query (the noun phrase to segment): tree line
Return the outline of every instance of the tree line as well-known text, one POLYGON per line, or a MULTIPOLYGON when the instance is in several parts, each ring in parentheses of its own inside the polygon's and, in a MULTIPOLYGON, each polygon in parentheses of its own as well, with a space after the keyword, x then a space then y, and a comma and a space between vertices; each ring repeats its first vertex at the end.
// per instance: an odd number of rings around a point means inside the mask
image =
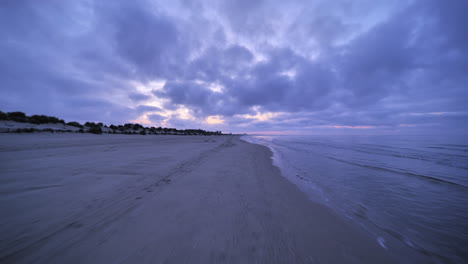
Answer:
MULTIPOLYGON (((28 116, 22 112, 7 112, 7 113, 0 111, 0 120, 6 120, 24 123, 41 124, 61 124, 79 128, 76 132, 84 133, 86 132, 96 134, 108 133, 115 134, 138 134, 142 135, 151 134, 160 134, 191 135, 222 135, 222 131, 207 131, 200 129, 183 129, 156 127, 145 127, 139 124, 129 123, 122 125, 111 125, 107 126, 102 123, 88 122, 81 124, 75 121, 71 122, 66 122, 62 119, 56 117, 43 115, 36 115, 28 116)), ((39 130, 32 128, 28 128, 24 129, 18 129, 14 132, 34 132, 39 130)), ((51 129, 44 129, 40 131, 55 132, 51 129)), ((74 132, 71 130, 59 130, 62 132, 74 132)))
POLYGON ((43 115, 37 115, 27 116, 25 113, 21 112, 11 112, 5 113, 1 111, 0 112, 0 120, 8 120, 25 123, 41 124, 50 123, 58 123, 65 124, 65 121, 56 117, 43 115))

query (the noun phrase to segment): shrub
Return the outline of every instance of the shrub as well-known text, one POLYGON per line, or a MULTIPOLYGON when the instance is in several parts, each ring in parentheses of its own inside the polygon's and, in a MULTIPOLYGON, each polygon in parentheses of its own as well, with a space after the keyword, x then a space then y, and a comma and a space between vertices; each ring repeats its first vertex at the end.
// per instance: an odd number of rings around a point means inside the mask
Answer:
POLYGON ((92 126, 89 130, 88 132, 90 133, 97 134, 102 134, 102 132, 103 132, 101 127, 99 126, 92 126))
POLYGON ((27 120, 27 116, 22 112, 9 112, 8 114, 7 112, 8 119, 13 121, 20 122, 26 122, 27 120))
POLYGON ((46 116, 47 118, 47 123, 55 123, 53 124, 58 123, 65 124, 64 120, 60 119, 56 117, 50 116, 46 116))
POLYGON ((0 112, 0 120, 8 120, 8 115, 5 113, 1 111, 0 112))
POLYGON ((84 133, 84 131, 81 127, 78 131, 80 133, 84 133))
POLYGON ((56 117, 43 115, 34 115, 25 119, 28 119, 25 121, 32 123, 39 124, 52 123, 57 124, 55 123, 60 123, 64 124, 65 123, 64 120, 60 119, 56 117))
POLYGON ((133 125, 132 129, 136 131, 137 130, 145 128, 144 127, 138 124, 133 124, 133 125))
POLYGON ((83 125, 90 127, 93 127, 97 125, 93 122, 87 122, 83 125))
POLYGON ((142 132, 141 130, 139 134, 142 135, 146 135, 146 134, 145 130, 142 130, 142 132))
POLYGON ((83 125, 79 124, 81 123, 75 122, 68 122, 67 125, 76 127, 81 128, 83 128, 83 125))
POLYGON ((43 115, 34 115, 29 118, 29 122, 36 124, 40 124, 47 123, 47 117, 43 115))

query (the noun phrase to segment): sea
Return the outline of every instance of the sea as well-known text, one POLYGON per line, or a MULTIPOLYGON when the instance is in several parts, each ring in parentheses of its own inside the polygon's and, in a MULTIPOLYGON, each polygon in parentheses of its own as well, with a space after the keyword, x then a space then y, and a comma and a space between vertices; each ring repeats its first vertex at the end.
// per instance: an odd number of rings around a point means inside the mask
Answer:
POLYGON ((338 214, 366 228, 385 249, 389 240, 400 241, 402 245, 430 257, 434 263, 468 263, 468 137, 453 136, 306 136, 249 135, 241 138, 247 141, 269 147, 273 153, 274 164, 279 167, 283 175, 295 184, 313 200, 329 207, 338 214))

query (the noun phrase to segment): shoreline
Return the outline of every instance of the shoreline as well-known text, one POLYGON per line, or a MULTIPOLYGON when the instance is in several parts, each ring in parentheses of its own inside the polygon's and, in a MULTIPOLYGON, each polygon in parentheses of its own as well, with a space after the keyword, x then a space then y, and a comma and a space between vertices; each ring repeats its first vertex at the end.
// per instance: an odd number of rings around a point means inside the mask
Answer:
POLYGON ((251 139, 255 136, 251 136, 240 136, 240 140, 266 148, 271 152, 272 165, 278 168, 280 172, 280 176, 296 187, 298 191, 304 194, 311 203, 318 204, 324 207, 337 217, 338 217, 355 227, 366 233, 376 241, 384 249, 389 252, 393 259, 398 263, 412 264, 417 263, 438 263, 445 260, 445 258, 433 253, 428 253, 426 250, 415 245, 410 244, 398 237, 394 236, 372 222, 365 223, 356 218, 354 218, 349 215, 345 214, 336 207, 324 200, 324 198, 310 193, 310 187, 305 188, 294 176, 296 174, 291 174, 284 166, 281 154, 273 146, 251 139))
POLYGON ((272 162, 272 153, 267 147, 246 142, 238 136, 207 137, 195 136, 179 137, 175 136, 155 137, 111 135, 98 136, 88 135, 63 135, 53 137, 32 135, 1 136, 0 137, 0 153, 5 171, 1 178, 1 199, 7 215, 1 228, 6 240, 0 245, 3 253, 0 259, 7 263, 25 263, 31 261, 35 263, 63 262, 74 263, 131 262, 150 263, 158 262, 183 263, 252 263, 395 263, 390 255, 367 233, 338 216, 330 209, 312 201, 292 183, 286 179, 272 162), (124 156, 128 151, 133 154, 124 156))

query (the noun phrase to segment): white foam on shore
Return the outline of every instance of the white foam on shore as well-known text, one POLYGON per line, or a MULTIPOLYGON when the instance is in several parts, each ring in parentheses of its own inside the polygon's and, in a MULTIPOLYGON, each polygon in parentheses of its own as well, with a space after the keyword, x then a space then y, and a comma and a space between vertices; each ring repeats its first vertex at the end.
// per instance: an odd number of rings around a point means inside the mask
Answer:
POLYGON ((283 168, 282 165, 281 159, 279 158, 280 154, 272 145, 267 143, 272 140, 270 138, 262 136, 242 136, 240 139, 245 141, 249 143, 256 144, 268 147, 273 154, 272 158, 273 162, 273 165, 277 167, 281 170, 283 168))
POLYGON ((329 200, 320 188, 313 183, 309 180, 301 176, 301 172, 296 169, 290 159, 288 159, 282 151, 278 149, 280 147, 274 144, 272 136, 258 136, 242 136, 241 139, 249 143, 256 144, 268 147, 273 153, 272 159, 273 161, 273 165, 279 168, 283 177, 284 177, 294 184, 303 192, 313 201, 330 207, 329 200))

